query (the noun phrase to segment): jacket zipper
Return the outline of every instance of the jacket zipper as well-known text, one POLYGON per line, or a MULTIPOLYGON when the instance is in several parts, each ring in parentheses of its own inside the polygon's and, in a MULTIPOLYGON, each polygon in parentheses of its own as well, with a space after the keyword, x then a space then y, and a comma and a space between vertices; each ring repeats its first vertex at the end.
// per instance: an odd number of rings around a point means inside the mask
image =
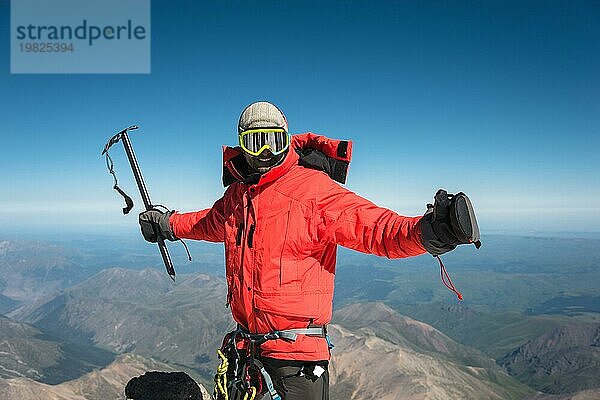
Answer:
MULTIPOLYGON (((252 205, 250 196, 249 197, 248 193, 245 194, 248 204, 247 212, 244 215, 244 222, 240 223, 236 237, 236 245, 242 245, 241 252, 240 269, 239 274, 240 280, 240 284, 243 288, 244 284, 243 279, 243 269, 245 248, 246 248, 244 241, 242 240, 244 236, 246 224, 245 221, 249 220, 249 210, 252 205)), ((252 249, 253 243, 253 236, 255 228, 255 224, 251 224, 247 234, 248 240, 247 238, 248 247, 252 249)), ((228 286, 227 301, 225 305, 227 309, 230 305, 233 293, 231 291, 228 286)))
MULTIPOLYGON (((242 245, 242 239, 245 225, 244 222, 240 222, 236 236, 236 245, 238 246, 242 245)), ((230 305, 232 296, 232 292, 231 288, 228 287, 227 298, 225 306, 227 309, 230 305)), ((242 271, 243 259, 243 249, 242 252, 242 260, 240 263, 240 271, 242 271)))
MULTIPOLYGON (((245 194, 248 204, 248 211, 244 215, 244 221, 240 223, 236 237, 236 245, 241 245, 241 254, 239 276, 240 284, 243 288, 244 285, 243 278, 243 271, 244 255, 246 246, 243 240, 244 235, 247 224, 245 223, 248 218, 249 208, 251 205, 251 201, 247 193, 245 194)), ((226 307, 229 307, 233 295, 230 288, 228 286, 228 291, 226 307)))

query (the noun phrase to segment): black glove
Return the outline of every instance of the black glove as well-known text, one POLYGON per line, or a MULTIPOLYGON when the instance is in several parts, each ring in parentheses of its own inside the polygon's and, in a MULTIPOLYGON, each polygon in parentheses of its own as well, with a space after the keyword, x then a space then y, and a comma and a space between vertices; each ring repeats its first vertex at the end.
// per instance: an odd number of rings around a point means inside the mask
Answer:
POLYGON ((154 209, 143 212, 139 214, 139 222, 142 234, 146 240, 153 243, 157 243, 158 236, 164 240, 165 239, 172 241, 179 240, 174 234, 169 223, 169 219, 173 212, 171 211, 164 212, 154 209))
POLYGON ((479 230, 473 209, 469 199, 464 193, 459 193, 455 195, 449 195, 445 190, 441 189, 436 193, 434 205, 428 204, 428 209, 421 220, 421 240, 423 245, 428 252, 435 256, 442 254, 455 249, 457 245, 475 243, 477 249, 481 245, 479 241, 479 230))

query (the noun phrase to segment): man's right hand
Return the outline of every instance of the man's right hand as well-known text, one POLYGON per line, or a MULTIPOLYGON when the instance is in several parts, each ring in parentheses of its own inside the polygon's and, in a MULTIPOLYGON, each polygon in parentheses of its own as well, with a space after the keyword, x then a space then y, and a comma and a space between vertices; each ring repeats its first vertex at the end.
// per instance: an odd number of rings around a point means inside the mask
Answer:
POLYGON ((172 241, 178 240, 178 238, 174 235, 169 222, 169 218, 173 213, 172 211, 164 212, 154 209, 143 212, 139 214, 139 222, 144 239, 152 243, 156 243, 159 237, 164 240, 166 239, 172 241))

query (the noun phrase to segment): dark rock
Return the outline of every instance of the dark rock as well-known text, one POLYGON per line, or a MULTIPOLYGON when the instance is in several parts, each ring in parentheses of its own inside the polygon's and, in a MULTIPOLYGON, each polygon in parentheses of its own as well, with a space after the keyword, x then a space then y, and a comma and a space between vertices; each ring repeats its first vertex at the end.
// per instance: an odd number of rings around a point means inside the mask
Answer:
POLYGON ((148 372, 141 376, 133 378, 126 385, 125 392, 126 398, 132 400, 203 400, 200 388, 198 385, 190 376, 183 372, 160 372, 155 371, 148 372))

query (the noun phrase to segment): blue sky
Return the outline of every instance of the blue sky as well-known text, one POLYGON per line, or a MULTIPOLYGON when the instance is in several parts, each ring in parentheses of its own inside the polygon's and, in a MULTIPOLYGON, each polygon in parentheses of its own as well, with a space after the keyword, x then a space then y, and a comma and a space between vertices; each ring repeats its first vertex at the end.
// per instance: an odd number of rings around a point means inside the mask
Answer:
MULTIPOLYGON (((405 215, 420 215, 438 187, 469 193, 478 211, 482 231, 600 231, 600 158, 597 154, 600 143, 600 3, 596 1, 560 2, 459 1, 367 2, 243 2, 152 1, 152 72, 148 75, 11 75, 9 54, 10 16, 8 0, 0 0, 0 169, 0 223, 4 230, 93 230, 120 227, 137 230, 136 217, 120 215, 121 199, 114 191, 99 151, 117 129, 136 123, 142 128, 131 136, 153 200, 184 211, 209 207, 221 194, 221 144, 235 144, 237 117, 249 102, 266 99, 275 103, 286 113, 292 133, 312 131, 333 137, 355 140, 355 150, 347 187, 375 202, 405 215)), ((121 183, 141 206, 122 148, 115 148, 114 158, 121 183)))

